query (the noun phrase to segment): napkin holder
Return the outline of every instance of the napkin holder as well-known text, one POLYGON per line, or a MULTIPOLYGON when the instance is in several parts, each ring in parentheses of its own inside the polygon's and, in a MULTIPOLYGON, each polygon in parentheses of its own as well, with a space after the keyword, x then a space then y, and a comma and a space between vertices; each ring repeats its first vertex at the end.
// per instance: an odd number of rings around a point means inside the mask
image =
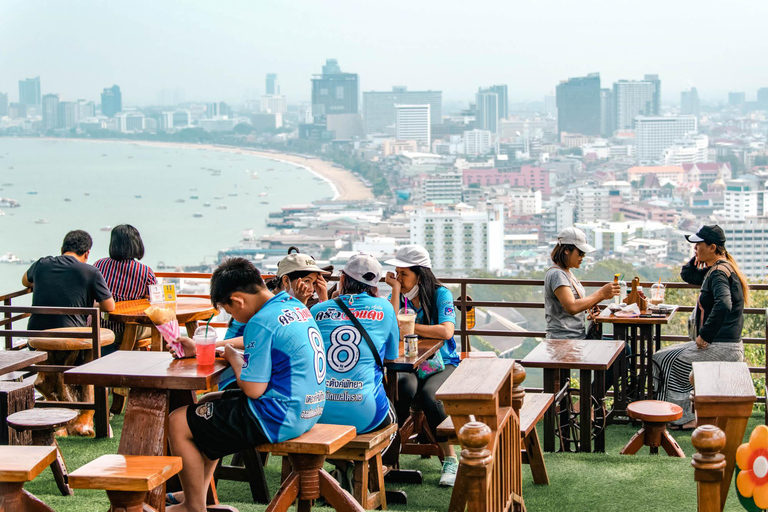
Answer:
POLYGON ((631 290, 624 302, 627 304, 636 304, 642 312, 647 310, 648 302, 647 298, 638 290, 639 282, 639 277, 635 277, 631 283, 631 290))

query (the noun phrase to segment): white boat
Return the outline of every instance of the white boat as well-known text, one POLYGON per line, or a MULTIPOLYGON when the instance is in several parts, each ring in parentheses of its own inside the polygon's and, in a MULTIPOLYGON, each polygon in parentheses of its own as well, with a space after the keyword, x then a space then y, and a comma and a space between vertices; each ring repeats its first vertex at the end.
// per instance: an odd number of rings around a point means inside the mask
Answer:
POLYGON ((262 192, 257 195, 260 197, 264 197, 268 195, 266 192, 262 192))
POLYGON ((46 219, 42 218, 40 219, 36 219, 35 222, 37 224, 47 224, 50 222, 46 219))
POLYGON ((107 232, 111 231, 113 229, 112 226, 105 226, 101 228, 100 227, 100 231, 107 232))
POLYGON ((199 218, 203 217, 202 213, 197 212, 193 214, 193 217, 198 218, 199 218))
POLYGON ((9 252, 4 255, 0 255, 0 263, 20 263, 23 261, 22 260, 10 252, 9 252))

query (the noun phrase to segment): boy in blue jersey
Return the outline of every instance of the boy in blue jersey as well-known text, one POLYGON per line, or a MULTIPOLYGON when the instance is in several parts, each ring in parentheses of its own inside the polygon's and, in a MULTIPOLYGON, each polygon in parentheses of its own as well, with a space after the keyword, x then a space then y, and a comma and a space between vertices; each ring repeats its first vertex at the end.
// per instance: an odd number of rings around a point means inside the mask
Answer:
MULTIPOLYGON (((215 307, 221 307, 238 322, 246 323, 243 335, 244 355, 234 349, 238 343, 226 345, 224 356, 233 368, 240 389, 227 391, 197 405, 179 408, 170 415, 169 436, 172 453, 183 458, 183 468, 180 474, 183 491, 183 503, 166 508, 170 512, 205 512, 206 492, 218 459, 232 453, 266 443, 278 443, 305 433, 316 423, 323 411, 325 391, 325 351, 317 325, 304 305, 284 292, 274 295, 268 290, 258 270, 244 258, 226 260, 211 277, 211 301, 215 307)), ((194 349, 187 339, 182 339, 187 355, 194 355, 194 349)))

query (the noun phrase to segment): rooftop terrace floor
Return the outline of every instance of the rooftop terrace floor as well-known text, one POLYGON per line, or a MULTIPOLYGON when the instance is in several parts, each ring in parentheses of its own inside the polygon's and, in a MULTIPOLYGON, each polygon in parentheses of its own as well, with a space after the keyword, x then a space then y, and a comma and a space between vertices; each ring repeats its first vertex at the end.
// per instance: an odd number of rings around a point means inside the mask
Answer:
MULTIPOLYGON (((534 486, 528 466, 523 466, 524 496, 528 511, 622 511, 696 511, 696 487, 690 462, 693 451, 690 441, 690 432, 671 432, 685 452, 686 458, 670 458, 665 455, 649 456, 647 447, 635 456, 620 456, 619 451, 638 429, 628 425, 611 425, 606 432, 606 454, 544 454, 551 482, 550 486, 534 486)), ((401 459, 404 467, 422 470, 426 482, 419 486, 401 485, 410 498, 408 506, 391 506, 390 510, 405 510, 417 512, 447 511, 451 490, 437 487, 439 476, 439 464, 437 459, 423 460, 415 456, 405 456, 401 459)), ((103 491, 76 490, 74 496, 66 497, 59 495, 50 470, 46 469, 36 480, 24 487, 59 512, 73 512, 106 510, 109 504, 103 491)), ((116 437, 110 439, 58 438, 70 472, 103 454, 116 453, 123 420, 121 415, 111 420, 116 437)), ((267 505, 252 504, 247 483, 221 481, 218 494, 224 503, 235 506, 242 512, 261 512, 267 505)), ((266 470, 271 493, 275 493, 279 486, 280 462, 272 457, 266 470)), ((742 510, 732 485, 725 511, 742 510)), ((750 420, 746 436, 763 420, 763 413, 755 412, 750 420)), ((331 508, 317 507, 312 510, 327 511, 331 508)))

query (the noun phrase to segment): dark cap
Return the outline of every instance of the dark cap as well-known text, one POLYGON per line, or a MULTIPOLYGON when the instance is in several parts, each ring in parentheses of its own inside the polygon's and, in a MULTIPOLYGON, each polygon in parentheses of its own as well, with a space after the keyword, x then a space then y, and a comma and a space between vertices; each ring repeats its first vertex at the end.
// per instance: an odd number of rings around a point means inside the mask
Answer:
POLYGON ((685 235, 685 238, 691 243, 704 242, 721 246, 724 246, 726 242, 726 238, 723 230, 717 225, 711 225, 709 226, 705 225, 700 227, 697 233, 693 235, 685 235))

